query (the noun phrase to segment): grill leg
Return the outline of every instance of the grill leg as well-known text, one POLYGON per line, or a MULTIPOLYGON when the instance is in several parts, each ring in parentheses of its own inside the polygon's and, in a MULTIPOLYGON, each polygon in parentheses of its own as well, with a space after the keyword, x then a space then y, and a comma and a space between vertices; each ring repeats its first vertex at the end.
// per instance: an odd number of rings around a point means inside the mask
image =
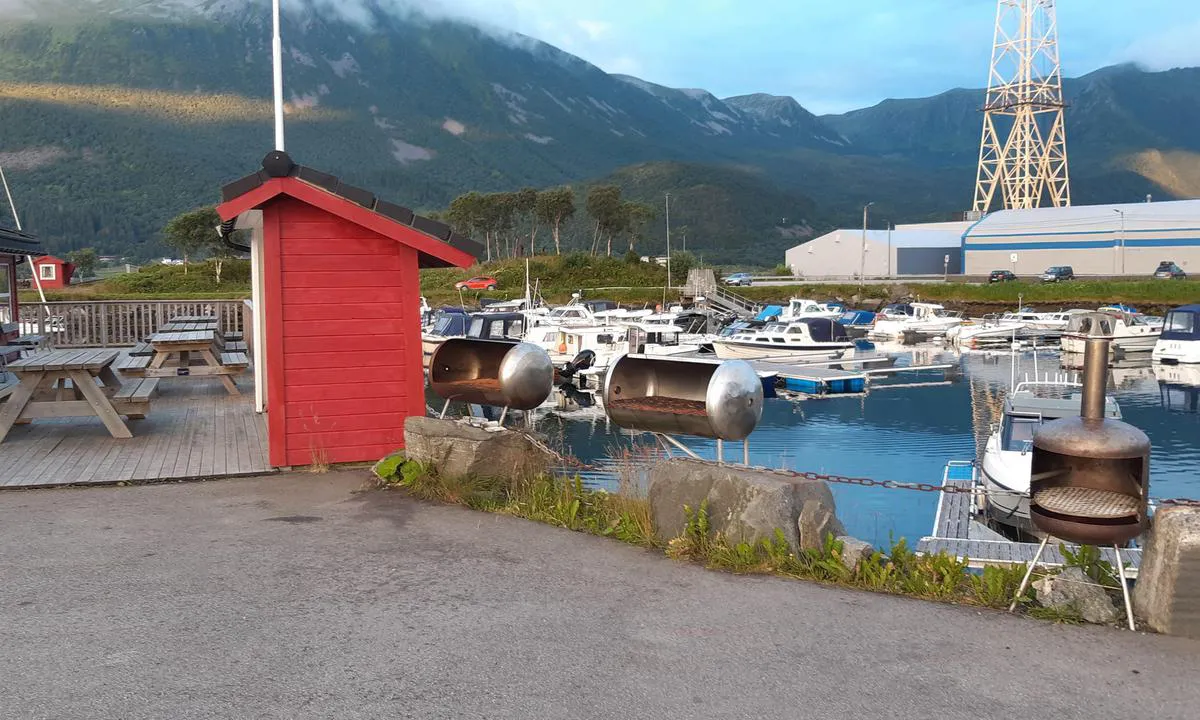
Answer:
POLYGON ((1116 560, 1127 616, 1128 623, 1130 631, 1136 631, 1136 627, 1134 617, 1127 581, 1124 569, 1124 565, 1121 557, 1119 548, 1115 545, 1113 546, 1116 556, 1116 560))
POLYGON ((499 425, 503 426, 508 413, 509 409, 508 407, 504 407, 498 422, 499 425))
POLYGON ((1028 565, 1027 570, 1012 602, 1009 609, 1010 613, 1015 611, 1016 607, 1028 584, 1032 574, 1049 541, 1049 534, 1043 538, 1043 539, 1034 557, 1028 565))
POLYGON ((448 399, 446 399, 443 408, 439 417, 439 419, 444 419, 448 410, 451 401, 448 399))
POLYGON ((717 464, 723 464, 723 440, 718 439, 716 444, 717 454, 717 464))
POLYGON ((750 459, 749 450, 748 439, 743 441, 743 464, 749 468, 749 457, 750 459))

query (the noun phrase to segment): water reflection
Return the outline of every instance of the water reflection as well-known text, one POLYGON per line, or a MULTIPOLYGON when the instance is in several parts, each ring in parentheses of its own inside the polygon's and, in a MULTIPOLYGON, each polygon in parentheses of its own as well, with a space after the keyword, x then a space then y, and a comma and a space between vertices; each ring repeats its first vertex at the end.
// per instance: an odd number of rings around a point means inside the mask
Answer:
MULTIPOLYGON (((1076 375, 1077 361, 1053 351, 960 353, 937 347, 897 349, 897 365, 953 363, 959 370, 947 385, 908 388, 912 378, 874 386, 869 394, 859 397, 832 397, 795 402, 779 399, 765 401, 762 422, 749 440, 752 464, 883 480, 938 483, 948 459, 974 459, 999 419, 1005 395, 1013 382, 1037 377, 1076 375)), ((1111 372, 1110 391, 1120 403, 1125 420, 1145 431, 1152 441, 1151 494, 1155 497, 1200 497, 1200 367, 1153 367, 1147 359, 1117 362, 1111 372)), ((552 444, 584 462, 615 468, 619 458, 638 446, 654 446, 646 434, 624 432, 607 421, 596 389, 570 386, 556 392, 551 402, 533 414, 534 427, 552 444)), ((937 503, 937 494, 842 485, 833 485, 839 515, 852 534, 881 545, 901 535, 913 542, 930 532, 937 503)), ((703 458, 716 458, 715 441, 696 438, 679 438, 703 458)), ((616 483, 613 472, 586 473, 587 481, 608 487, 616 483)), ((727 458, 741 457, 737 442, 726 447, 727 458)))

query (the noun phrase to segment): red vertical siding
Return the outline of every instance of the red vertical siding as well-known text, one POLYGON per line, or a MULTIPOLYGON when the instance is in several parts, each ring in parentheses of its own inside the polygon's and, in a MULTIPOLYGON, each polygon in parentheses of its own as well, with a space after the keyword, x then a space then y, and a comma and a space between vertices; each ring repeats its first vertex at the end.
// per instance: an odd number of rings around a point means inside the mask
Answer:
POLYGON ((424 384, 420 340, 418 257, 413 248, 296 200, 283 197, 264 208, 265 257, 278 260, 264 267, 268 308, 279 308, 276 318, 268 311, 268 384, 271 461, 273 465, 309 465, 315 461, 344 462, 375 460, 402 446, 404 418, 425 413, 424 384))

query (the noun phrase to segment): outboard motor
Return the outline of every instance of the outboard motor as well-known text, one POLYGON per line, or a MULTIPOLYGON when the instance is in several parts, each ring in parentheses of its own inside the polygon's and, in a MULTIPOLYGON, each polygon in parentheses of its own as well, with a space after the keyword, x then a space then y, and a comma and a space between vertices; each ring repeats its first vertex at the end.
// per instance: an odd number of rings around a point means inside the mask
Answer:
MULTIPOLYGON (((564 365, 559 375, 570 379, 582 371, 590 369, 595 365, 596 359, 596 355, 594 351, 590 350, 583 350, 572 360, 564 365)), ((581 376, 579 379, 580 387, 586 387, 586 378, 581 376)))

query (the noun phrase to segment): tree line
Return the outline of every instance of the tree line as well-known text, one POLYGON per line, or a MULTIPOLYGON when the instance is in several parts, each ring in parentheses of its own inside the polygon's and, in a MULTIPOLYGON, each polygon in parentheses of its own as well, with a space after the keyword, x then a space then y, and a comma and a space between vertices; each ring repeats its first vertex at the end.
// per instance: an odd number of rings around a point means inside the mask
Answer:
MULTIPOLYGON (((548 229, 555 254, 561 254, 563 247, 562 229, 578 212, 576 190, 567 186, 542 190, 527 188, 512 192, 482 193, 473 191, 458 196, 440 217, 457 231, 482 241, 486 249, 486 260, 539 254, 538 236, 543 228, 548 229)), ((627 242, 628 252, 636 252, 637 244, 643 239, 647 225, 657 218, 655 208, 643 203, 624 199, 618 185, 598 185, 587 189, 582 208, 590 221, 591 237, 582 239, 590 254, 613 255, 614 240, 627 242)))

